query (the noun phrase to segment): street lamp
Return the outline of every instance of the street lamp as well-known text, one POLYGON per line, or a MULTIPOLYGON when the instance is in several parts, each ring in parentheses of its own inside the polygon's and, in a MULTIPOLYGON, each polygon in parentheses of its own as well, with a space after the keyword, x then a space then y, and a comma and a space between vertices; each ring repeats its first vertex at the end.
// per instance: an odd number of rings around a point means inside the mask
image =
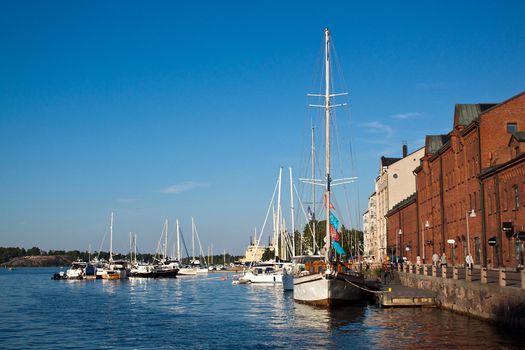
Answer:
POLYGON ((423 227, 423 222, 421 223, 422 229, 422 255, 423 263, 425 263, 425 240, 424 229, 431 227, 427 219, 423 227))
POLYGON ((476 217, 476 214, 473 208, 471 211, 466 211, 466 220, 467 238, 467 252, 469 256, 470 254, 470 245, 469 228, 469 216, 472 218, 476 217))
POLYGON ((399 250, 400 252, 399 246, 401 242, 400 242, 401 240, 400 235, 402 235, 402 231, 403 230, 399 229, 398 234, 397 236, 396 234, 396 254, 399 258, 399 250), (398 242, 398 237, 399 235, 399 245, 398 242))

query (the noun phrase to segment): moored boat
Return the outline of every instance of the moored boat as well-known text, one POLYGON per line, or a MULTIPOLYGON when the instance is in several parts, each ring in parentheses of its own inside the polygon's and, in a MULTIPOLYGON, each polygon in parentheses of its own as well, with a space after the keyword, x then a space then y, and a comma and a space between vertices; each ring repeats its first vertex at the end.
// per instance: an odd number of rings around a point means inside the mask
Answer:
POLYGON ((362 275, 354 271, 348 266, 343 264, 341 260, 337 258, 346 255, 340 243, 339 228, 339 221, 333 211, 334 207, 331 202, 331 187, 353 181, 354 178, 347 178, 336 180, 331 179, 330 137, 331 113, 333 108, 342 105, 332 104, 332 97, 346 95, 346 93, 336 94, 330 91, 331 85, 331 74, 330 31, 326 27, 325 34, 324 65, 325 71, 325 94, 312 94, 324 99, 324 105, 313 105, 311 106, 324 108, 326 136, 325 157, 325 179, 312 179, 311 184, 316 185, 321 185, 325 187, 324 199, 326 216, 325 243, 323 250, 324 256, 313 259, 304 263, 304 270, 298 270, 293 275, 293 286, 294 300, 305 303, 327 306, 339 303, 344 303, 357 301, 363 298, 362 291, 364 287, 364 279, 362 275))

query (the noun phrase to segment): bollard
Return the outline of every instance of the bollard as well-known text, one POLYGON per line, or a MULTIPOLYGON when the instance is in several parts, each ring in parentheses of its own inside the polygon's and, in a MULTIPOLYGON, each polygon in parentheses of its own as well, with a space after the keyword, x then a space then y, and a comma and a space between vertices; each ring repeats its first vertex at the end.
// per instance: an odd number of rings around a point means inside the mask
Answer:
POLYGON ((445 265, 443 266, 442 267, 442 278, 446 279, 447 277, 447 266, 445 265))
POLYGON ((484 266, 481 270, 481 284, 487 284, 487 268, 485 267, 484 266))
POLYGON ((504 268, 501 268, 499 271, 499 283, 500 287, 505 287, 506 285, 506 272, 504 268))
POLYGON ((467 282, 471 282, 472 280, 472 269, 470 268, 466 268, 466 276, 465 278, 467 282))
POLYGON ((432 277, 436 277, 437 275, 437 267, 434 265, 432 265, 432 277))
POLYGON ((426 276, 428 275, 428 272, 427 265, 423 265, 423 275, 426 276))
POLYGON ((397 264, 397 271, 400 272, 401 272, 401 265, 399 264, 397 264))
POLYGON ((524 289, 525 289, 525 269, 522 269, 520 274, 521 276, 521 288, 524 289))
POLYGON ((421 266, 420 265, 416 265, 415 270, 416 275, 419 275, 420 274, 420 270, 421 266))
POLYGON ((454 280, 458 280, 458 268, 457 266, 453 266, 453 278, 454 280))

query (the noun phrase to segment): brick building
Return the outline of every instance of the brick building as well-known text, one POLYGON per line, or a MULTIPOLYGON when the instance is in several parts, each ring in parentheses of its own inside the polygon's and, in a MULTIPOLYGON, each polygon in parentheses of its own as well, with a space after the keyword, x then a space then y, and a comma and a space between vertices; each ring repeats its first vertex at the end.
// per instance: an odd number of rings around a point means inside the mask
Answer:
POLYGON ((395 256, 406 258, 410 263, 417 263, 418 250, 419 244, 417 206, 416 194, 415 193, 397 204, 385 215, 388 223, 387 228, 387 254, 392 258, 395 256))
POLYGON ((416 204, 417 218, 416 227, 419 231, 417 251, 428 263, 432 254, 445 252, 450 263, 463 263, 466 254, 470 251, 476 264, 513 267, 523 263, 523 244, 518 238, 518 232, 523 231, 525 210, 519 199, 525 195, 525 167, 523 158, 525 131, 525 92, 499 104, 459 104, 455 106, 453 130, 447 135, 432 135, 426 137, 425 150, 420 166, 414 171, 416 178, 416 204), (507 230, 508 235, 503 233, 503 223, 512 223, 513 230, 507 230), (488 238, 496 238, 494 248, 488 249, 488 238))

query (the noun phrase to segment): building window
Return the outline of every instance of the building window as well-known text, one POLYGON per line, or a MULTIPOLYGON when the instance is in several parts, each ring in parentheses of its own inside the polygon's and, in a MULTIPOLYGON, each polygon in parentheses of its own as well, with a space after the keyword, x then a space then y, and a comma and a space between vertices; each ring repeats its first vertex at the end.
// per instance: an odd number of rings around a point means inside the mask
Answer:
POLYGON ((514 210, 517 210, 519 207, 519 189, 517 185, 515 185, 513 186, 514 200, 514 210))
POLYGON ((508 192, 505 188, 504 192, 503 201, 503 210, 506 211, 508 210, 508 192))
POLYGON ((475 212, 477 209, 477 192, 474 192, 473 195, 474 200, 473 201, 473 206, 471 207, 475 212))
POLYGON ((517 123, 507 123, 507 132, 509 133, 513 133, 517 131, 517 123))

